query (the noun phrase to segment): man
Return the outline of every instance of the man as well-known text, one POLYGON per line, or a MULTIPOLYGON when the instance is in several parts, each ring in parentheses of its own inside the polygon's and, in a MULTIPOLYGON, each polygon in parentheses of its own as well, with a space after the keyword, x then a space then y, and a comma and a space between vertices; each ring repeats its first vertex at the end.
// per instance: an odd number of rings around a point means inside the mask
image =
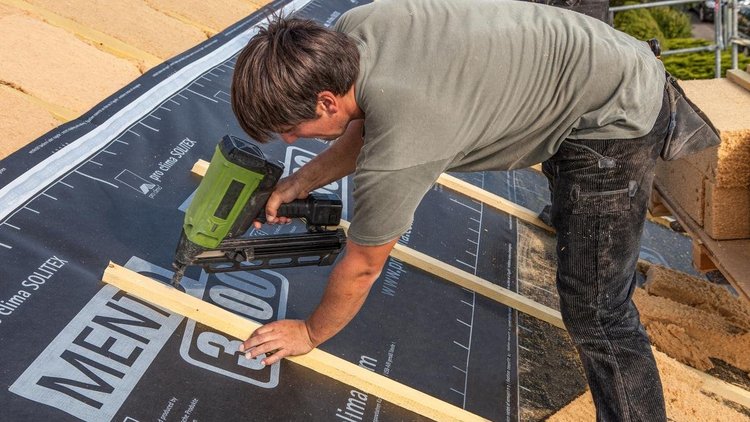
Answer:
POLYGON ((443 171, 511 170, 542 162, 552 190, 551 222, 557 231, 558 285, 564 322, 578 349, 595 402, 598 420, 660 421, 666 419, 660 380, 649 342, 631 298, 635 286, 635 267, 655 162, 661 152, 669 125, 669 97, 665 95, 665 72, 648 45, 582 14, 531 3, 491 0, 381 0, 343 14, 332 31, 305 20, 277 19, 253 38, 236 62, 231 104, 244 131, 262 143, 277 135, 288 144, 300 138, 321 138, 335 142, 291 177, 281 180, 265 211, 270 224, 289 221, 275 213, 280 205, 353 172, 354 210, 346 252, 333 269, 321 303, 306 321, 281 320, 262 326, 242 346, 249 358, 268 353, 263 362, 270 365, 285 356, 303 354, 338 333, 358 312, 399 236, 409 228, 418 203, 443 171))

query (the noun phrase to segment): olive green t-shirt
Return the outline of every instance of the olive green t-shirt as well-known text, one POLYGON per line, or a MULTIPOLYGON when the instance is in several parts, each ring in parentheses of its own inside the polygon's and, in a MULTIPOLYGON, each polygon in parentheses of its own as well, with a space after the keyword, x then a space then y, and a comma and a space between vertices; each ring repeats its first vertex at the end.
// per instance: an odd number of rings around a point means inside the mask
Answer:
POLYGON ((381 0, 350 10, 339 19, 334 28, 356 40, 360 53, 360 72, 355 85, 355 99, 365 115, 365 134, 354 177, 354 211, 349 236, 357 244, 378 245, 396 238, 410 227, 415 209, 442 171, 506 170, 525 167, 549 159, 565 139, 631 139, 647 134, 655 122, 661 105, 665 79, 663 66, 646 44, 591 17, 554 7, 511 0, 381 0))

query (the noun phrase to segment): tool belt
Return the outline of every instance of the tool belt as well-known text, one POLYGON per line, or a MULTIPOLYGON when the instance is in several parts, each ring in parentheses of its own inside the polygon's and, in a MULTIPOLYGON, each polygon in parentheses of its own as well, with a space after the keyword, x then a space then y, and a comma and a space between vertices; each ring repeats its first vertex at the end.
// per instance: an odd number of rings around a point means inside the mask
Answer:
MULTIPOLYGON (((693 103, 687 97, 675 78, 666 71, 666 84, 665 89, 669 99, 670 117, 668 131, 661 154, 661 158, 666 161, 676 160, 698 152, 709 147, 720 145, 720 134, 705 114, 693 103)), ((658 59, 661 54, 661 48, 658 39, 654 38, 646 41, 650 48, 658 59)))
POLYGON ((713 146, 720 145, 720 134, 705 114, 693 103, 687 97, 675 78, 666 73, 666 92, 669 97, 670 117, 668 131, 661 154, 661 158, 666 161, 675 160, 713 146))

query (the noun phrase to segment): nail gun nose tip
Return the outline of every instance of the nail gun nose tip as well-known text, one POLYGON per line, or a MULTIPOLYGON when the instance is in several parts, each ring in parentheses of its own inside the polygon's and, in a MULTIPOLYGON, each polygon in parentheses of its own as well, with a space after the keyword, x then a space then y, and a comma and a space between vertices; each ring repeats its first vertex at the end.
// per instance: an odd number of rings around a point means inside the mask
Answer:
POLYGON ((176 270, 173 275, 171 282, 171 284, 175 287, 179 287, 182 277, 183 279, 184 271, 185 271, 184 267, 180 267, 182 268, 176 268, 176 270))

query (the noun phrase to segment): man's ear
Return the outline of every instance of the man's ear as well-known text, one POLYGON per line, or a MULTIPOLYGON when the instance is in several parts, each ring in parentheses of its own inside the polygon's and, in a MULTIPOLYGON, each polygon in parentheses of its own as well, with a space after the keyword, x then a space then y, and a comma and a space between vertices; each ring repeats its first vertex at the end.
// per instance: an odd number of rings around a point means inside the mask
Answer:
POLYGON ((329 91, 323 91, 318 94, 318 98, 317 109, 320 114, 324 114, 329 116, 337 113, 340 105, 339 100, 336 95, 329 91))

